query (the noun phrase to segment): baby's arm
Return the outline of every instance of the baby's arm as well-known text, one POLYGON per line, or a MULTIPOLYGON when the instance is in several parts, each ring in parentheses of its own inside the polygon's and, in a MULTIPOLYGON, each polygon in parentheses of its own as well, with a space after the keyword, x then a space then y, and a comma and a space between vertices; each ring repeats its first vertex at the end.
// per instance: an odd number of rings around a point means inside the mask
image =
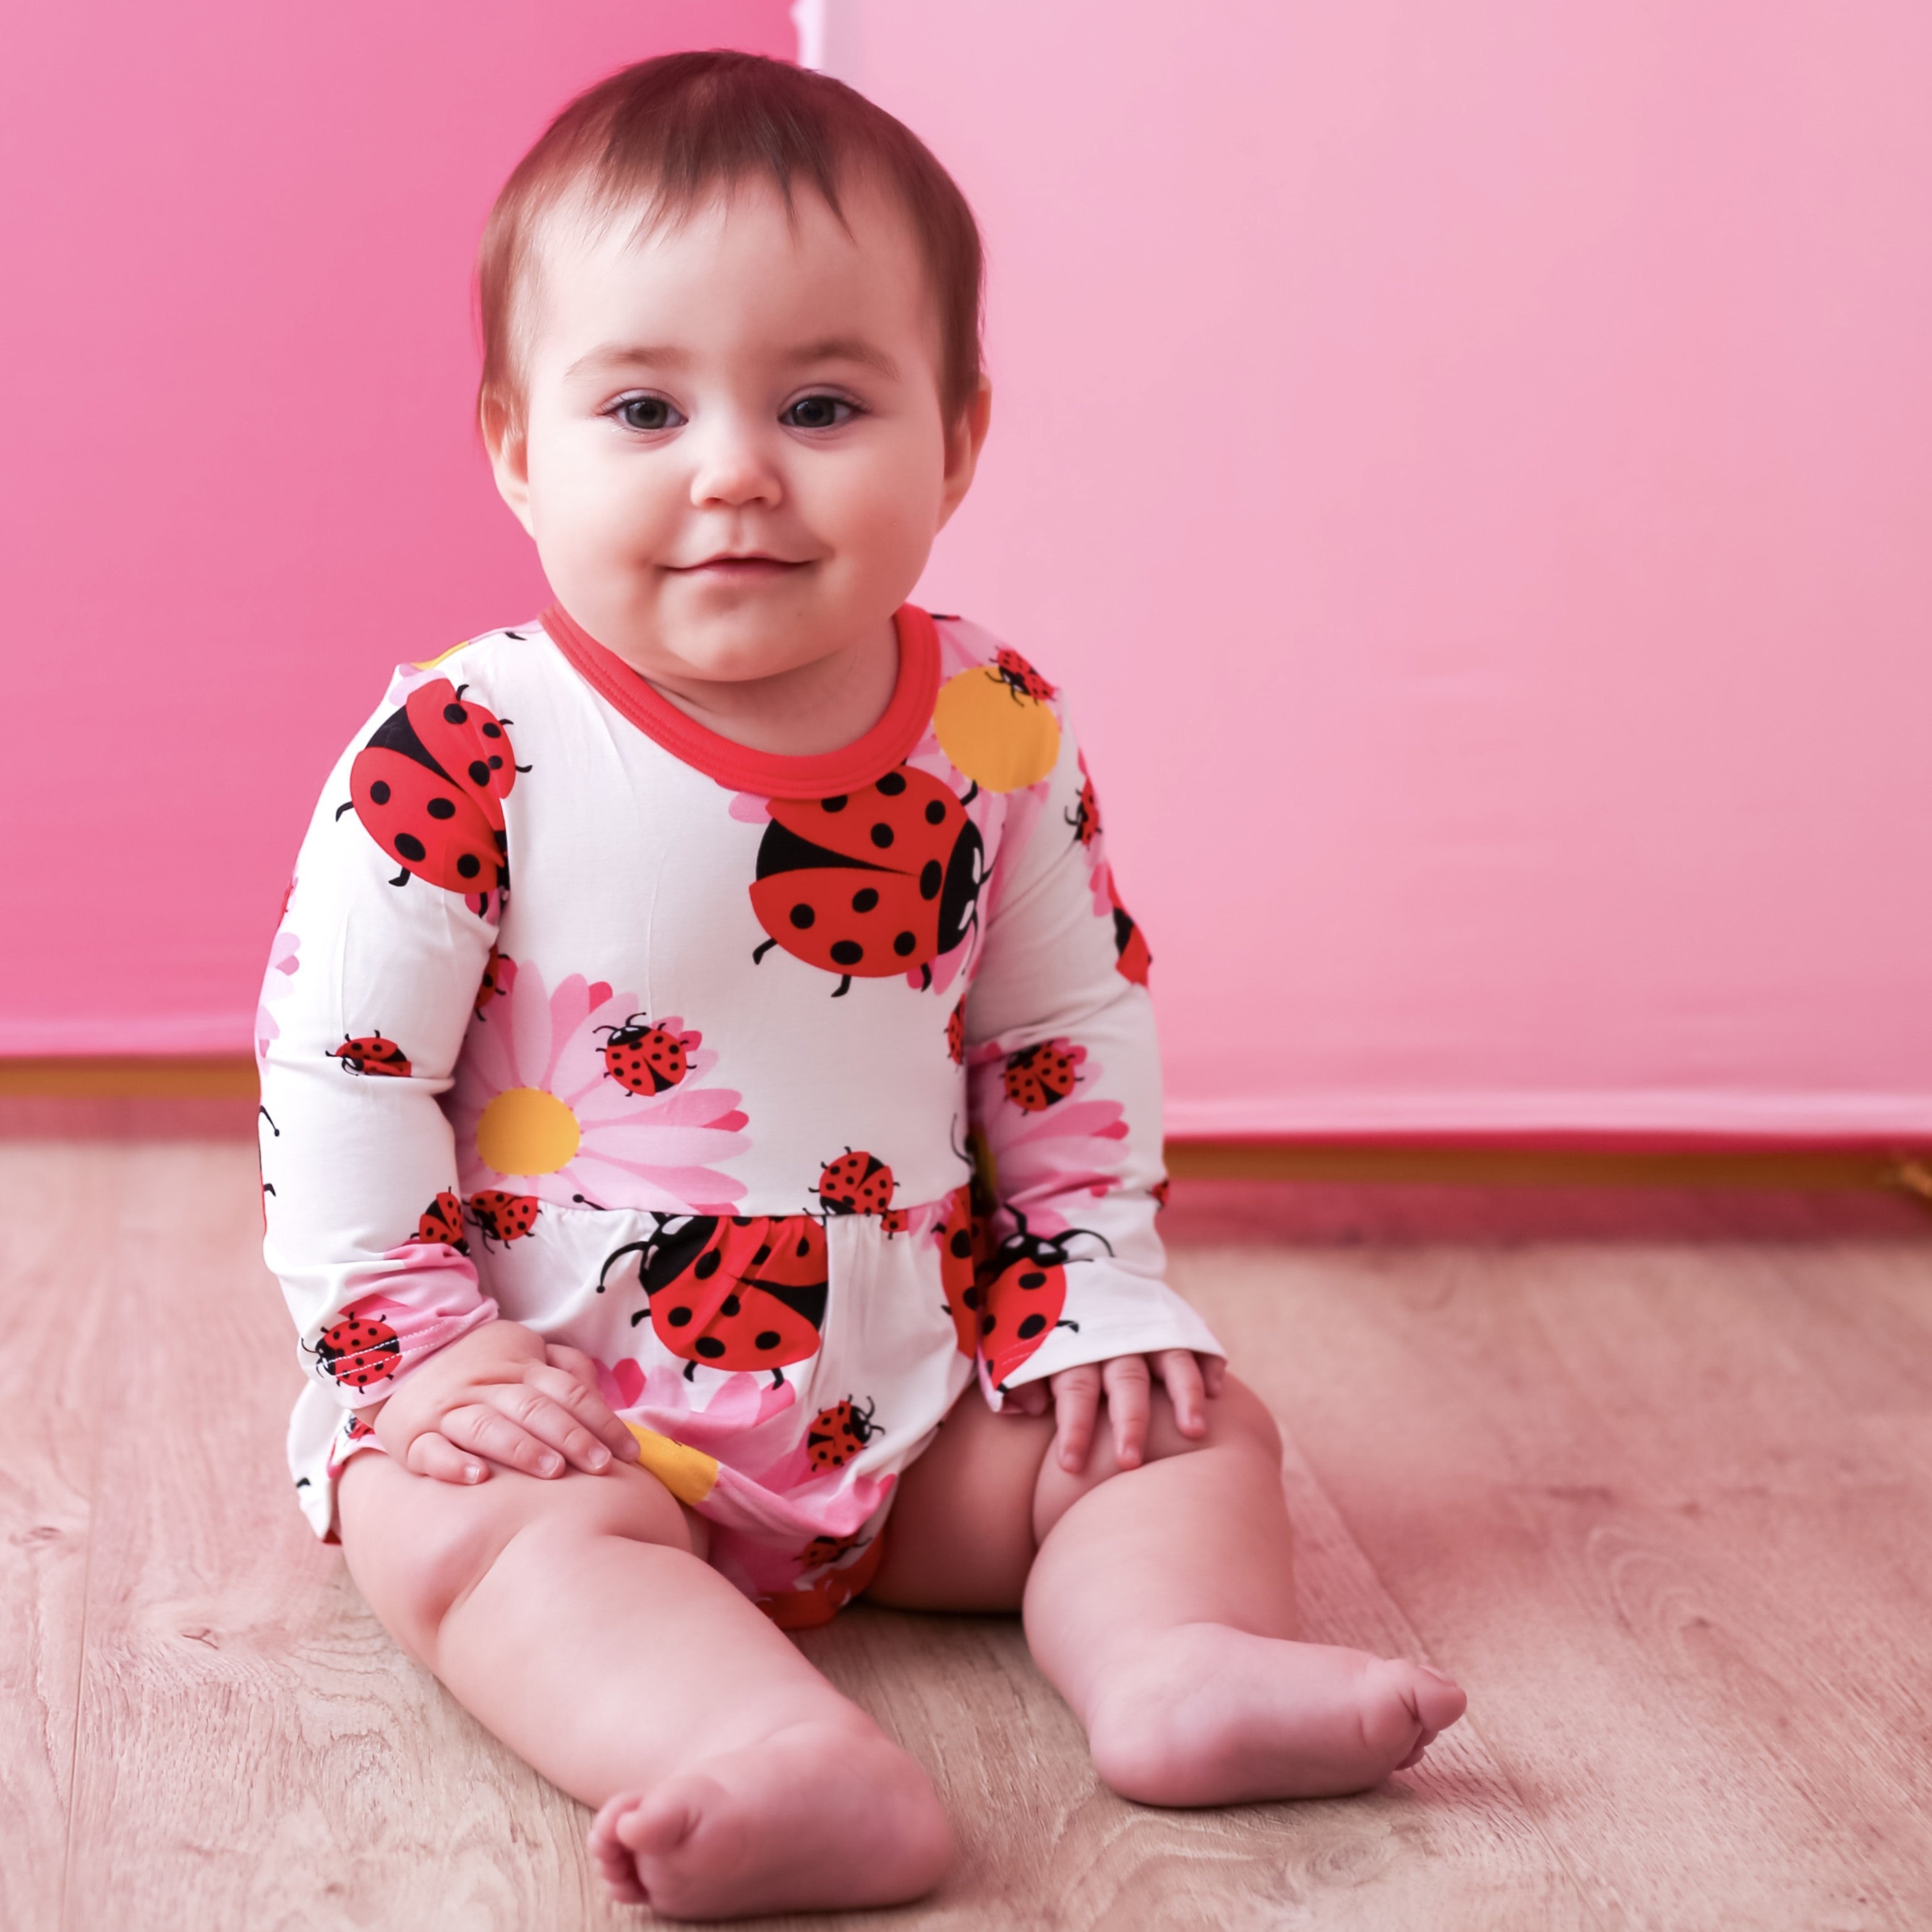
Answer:
POLYGON ((1165 1283, 1163 1250, 1154 1221, 1165 1186, 1160 1070, 1143 937, 1118 904, 1093 789, 1070 733, 1064 730, 1058 764, 1042 787, 1012 798, 1007 837, 988 920, 986 950, 965 1007, 973 1121, 995 1197, 994 1260, 986 1296, 993 1324, 982 1340, 982 1373, 996 1397, 1034 1415, 1056 1408, 1058 1455, 1070 1471, 1084 1468, 1104 1393, 1120 1462, 1131 1467, 1142 1459, 1154 1379, 1166 1384, 1183 1433, 1198 1439, 1205 1430, 1204 1402, 1219 1393, 1225 1368, 1219 1346, 1198 1316, 1165 1283), (1029 1270, 1048 1277, 1044 1290, 1017 1288, 1029 1270), (1064 1306, 1051 1299, 1064 1281, 1064 1306))
POLYGON ((420 1474, 478 1480, 492 1462, 541 1474, 600 1467, 635 1446, 596 1393, 589 1364, 497 1316, 471 1261, 452 1131, 440 1106, 470 1023, 488 1023, 479 996, 488 971, 495 984, 503 794, 514 781, 508 737, 475 689, 405 670, 325 788, 299 856, 258 1017, 266 1255, 296 1318, 304 1370, 340 1405, 373 1420, 382 1444, 420 1474))

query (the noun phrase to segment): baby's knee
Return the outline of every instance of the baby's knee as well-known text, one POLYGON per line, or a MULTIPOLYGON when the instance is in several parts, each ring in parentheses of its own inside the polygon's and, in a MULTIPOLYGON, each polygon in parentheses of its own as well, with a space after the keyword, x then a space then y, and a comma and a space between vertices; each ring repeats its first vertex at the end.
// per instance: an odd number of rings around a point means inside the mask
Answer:
POLYGON ((1230 1375, 1226 1378, 1222 1393, 1203 1404, 1204 1430, 1198 1436, 1183 1434, 1172 1402, 1163 1389, 1154 1391, 1144 1453, 1148 1462, 1216 1448, 1250 1452, 1278 1466, 1282 1450, 1279 1429, 1264 1402, 1248 1386, 1230 1375))
POLYGON ((432 1667, 444 1622, 481 1586, 514 1546, 555 1536, 611 1537, 670 1545, 701 1554, 685 1513, 658 1480, 641 1470, 621 1468, 597 1478, 577 1474, 548 1481, 503 1472, 477 1486, 456 1486, 412 1474, 386 1457, 361 1456, 344 1472, 339 1508, 341 1538, 351 1573, 385 1626, 410 1654, 432 1667))

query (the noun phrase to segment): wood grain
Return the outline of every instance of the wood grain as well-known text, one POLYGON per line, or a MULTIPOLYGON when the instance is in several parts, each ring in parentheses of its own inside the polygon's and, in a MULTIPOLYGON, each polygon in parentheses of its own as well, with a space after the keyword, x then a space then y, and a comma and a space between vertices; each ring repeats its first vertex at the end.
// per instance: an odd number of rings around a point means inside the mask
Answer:
MULTIPOLYGON (((1128 1806, 1097 1785, 1072 1721, 1033 1667, 1016 1624, 857 1610, 802 1641, 813 1659, 928 1766, 958 1825, 962 1859, 934 1896, 903 1911, 768 1924, 932 1928, 1918 1928, 1932 1908, 1932 1242, 1900 1240, 1732 1244, 1679 1243, 1330 1249, 1182 1247, 1175 1270, 1285 1424, 1306 1634, 1431 1660, 1469 1686, 1472 1712, 1418 1770, 1361 1800, 1176 1814, 1128 1806)), ((602 1903, 581 1850, 582 1813, 506 1754, 389 1642, 286 1496, 280 1440, 296 1372, 280 1302, 260 1266, 253 1154, 232 1143, 0 1146, 0 1925, 10 1928, 614 1928, 643 1922, 602 1903)))

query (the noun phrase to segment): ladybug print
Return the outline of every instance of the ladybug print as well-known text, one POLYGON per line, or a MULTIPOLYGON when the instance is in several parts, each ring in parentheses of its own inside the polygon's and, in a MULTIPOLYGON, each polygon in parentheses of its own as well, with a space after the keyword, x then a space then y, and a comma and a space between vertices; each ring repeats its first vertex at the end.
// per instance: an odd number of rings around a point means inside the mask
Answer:
POLYGON ((1007 1380, 1034 1354, 1054 1328, 1064 1327, 1077 1330, 1078 1324, 1064 1318, 1066 1266, 1081 1258, 1068 1256, 1068 1244, 1083 1235, 1100 1241, 1112 1252, 1111 1244, 1094 1231, 1073 1228, 1053 1238, 1029 1234, 1024 1215, 1016 1211, 1018 1230, 1001 1243, 992 1258, 980 1323, 980 1344, 994 1385, 1004 1393, 1007 1380))
POLYGON ((854 977, 879 978, 919 970, 930 985, 932 961, 958 947, 974 926, 984 875, 984 844, 962 801, 935 776, 902 764, 862 790, 814 800, 772 800, 750 893, 754 912, 768 937, 753 952, 757 962, 776 946, 807 964, 840 976, 833 997, 847 994, 854 977))
POLYGON ((344 1442, 354 1443, 366 1440, 375 1435, 374 1426, 359 1414, 352 1413, 346 1420, 344 1432, 344 1442))
POLYGON ((1115 969, 1132 983, 1147 986, 1152 957, 1144 935, 1121 903, 1110 873, 1108 882, 1112 911, 1117 956, 1115 969))
POLYGON ((949 1056, 955 1065, 963 1066, 964 1059, 964 997, 949 1015, 946 1028, 946 1040, 949 1056))
POLYGON ((487 1250, 498 1243, 507 1244, 530 1235, 540 1211, 541 1203, 536 1197, 513 1195, 500 1190, 485 1190, 471 1196, 466 1204, 468 1218, 482 1234, 487 1250))
POLYGON ((952 1321, 959 1352, 971 1358, 976 1352, 982 1296, 976 1284, 976 1228, 970 1186, 962 1186, 948 1197, 946 1214, 934 1232, 940 1250, 940 1274, 945 1310, 952 1321))
POLYGON ((410 1238, 412 1243, 446 1245, 466 1254, 470 1251, 464 1229, 462 1205, 457 1195, 450 1191, 440 1191, 419 1218, 418 1232, 410 1238))
POLYGON ((910 1226, 910 1216, 907 1210, 892 1209, 884 1212, 878 1216, 880 1227, 888 1238, 908 1231, 910 1226))
POLYGON ((808 1570, 822 1568, 834 1563, 860 1545, 865 1540, 858 1534, 840 1538, 822 1535, 812 1538, 800 1553, 799 1560, 803 1568, 808 1570))
POLYGON ((412 1073, 412 1064, 398 1044, 378 1034, 360 1036, 345 1036, 343 1045, 328 1050, 328 1057, 336 1058, 346 1071, 355 1075, 406 1078, 412 1073))
POLYGON ((1041 1113, 1072 1095, 1076 1084, 1078 1064, 1085 1057, 1083 1051, 1061 1041, 1048 1041, 1022 1049, 1007 1058, 1003 1080, 1006 1098, 1022 1112, 1041 1113))
POLYGON ((503 804, 519 770, 503 722, 442 677, 416 686, 400 708, 381 722, 350 765, 350 800, 336 812, 338 818, 350 809, 377 844, 402 868, 392 884, 404 886, 412 875, 440 888, 469 897, 481 912, 491 890, 508 889, 507 844, 503 804))
POLYGON ((493 944, 488 956, 473 1004, 473 1012, 479 1018, 484 1015, 485 1009, 503 988, 501 968, 504 962, 498 947, 493 944))
POLYGON ((1086 774, 1083 760, 1082 763, 1082 785, 1079 796, 1072 812, 1067 816, 1067 822, 1072 829, 1075 839, 1082 848, 1091 848, 1101 832, 1098 800, 1090 779, 1086 774))
POLYGON ((686 1379, 692 1379, 698 1364, 727 1371, 772 1371, 774 1386, 784 1383, 783 1369, 817 1353, 828 1294, 826 1248, 823 1226, 812 1216, 726 1217, 658 1216, 658 1231, 646 1240, 628 1244, 608 1256, 598 1280, 602 1292, 615 1264, 634 1254, 647 1309, 632 1317, 634 1324, 648 1316, 658 1340, 686 1363, 686 1379))
POLYGON ((632 1094, 648 1096, 662 1094, 682 1082, 688 1071, 688 1050, 700 1042, 696 1034, 674 1034, 660 1027, 651 1025, 644 1014, 634 1014, 616 1027, 596 1029, 610 1036, 603 1051, 606 1074, 632 1094))
POLYGON ((1017 699, 1028 698, 1042 702, 1052 699, 1056 689, 1019 653, 1004 646, 998 651, 994 668, 1000 679, 1017 699))
MULTIPOLYGON (((850 1150, 825 1166, 815 1190, 826 1215, 886 1214, 896 1184, 890 1167, 868 1152, 850 1150)), ((902 1228, 904 1225, 903 1215, 898 1217, 902 1228)))
POLYGON ((806 1438, 806 1447, 814 1468, 822 1470, 841 1468, 884 1430, 872 1420, 873 1404, 868 1402, 862 1411, 850 1396, 822 1411, 814 1417, 806 1438))
POLYGON ((395 1330, 386 1322, 365 1317, 346 1316, 322 1331, 314 1351, 318 1370, 342 1386, 359 1390, 376 1385, 390 1379, 400 1366, 400 1343, 395 1330))
POLYGON ((1150 1192, 1156 1204, 1156 1212, 1164 1211, 1168 1205, 1171 1190, 1171 1179, 1164 1177, 1160 1181, 1152 1186, 1150 1192))

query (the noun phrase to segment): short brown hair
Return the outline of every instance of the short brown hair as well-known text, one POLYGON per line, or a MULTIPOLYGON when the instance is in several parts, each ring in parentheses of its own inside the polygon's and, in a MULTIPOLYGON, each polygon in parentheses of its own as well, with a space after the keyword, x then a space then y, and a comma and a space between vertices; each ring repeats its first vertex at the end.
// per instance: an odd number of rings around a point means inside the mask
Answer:
POLYGON ((492 208, 478 248, 478 294, 484 353, 478 410, 520 430, 524 400, 518 326, 542 220, 563 200, 580 194, 594 212, 608 215, 636 206, 647 220, 682 214, 718 190, 761 176, 778 188, 789 209, 798 181, 814 190, 841 218, 840 184, 869 178, 898 197, 913 224, 939 314, 941 403, 950 422, 969 407, 980 386, 983 256, 977 225, 962 193, 926 147, 899 122, 836 80, 767 58, 727 50, 668 55, 627 67, 580 94, 559 114, 510 176, 492 208))

